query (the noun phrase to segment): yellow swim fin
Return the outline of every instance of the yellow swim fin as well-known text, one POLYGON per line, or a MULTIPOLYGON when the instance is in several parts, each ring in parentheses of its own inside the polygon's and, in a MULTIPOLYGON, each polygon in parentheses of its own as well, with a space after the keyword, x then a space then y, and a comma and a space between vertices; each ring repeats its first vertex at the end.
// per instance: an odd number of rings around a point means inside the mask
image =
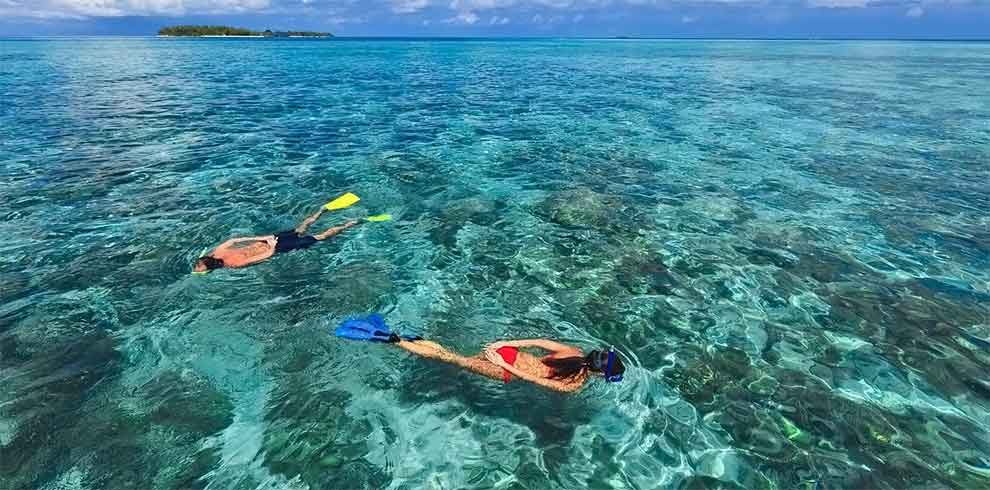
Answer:
POLYGON ((361 200, 358 196, 352 193, 348 192, 324 205, 324 209, 330 211, 344 209, 351 206, 361 200))
POLYGON ((382 222, 392 220, 392 216, 389 214, 380 214, 378 215, 370 216, 365 218, 366 221, 371 222, 382 222))

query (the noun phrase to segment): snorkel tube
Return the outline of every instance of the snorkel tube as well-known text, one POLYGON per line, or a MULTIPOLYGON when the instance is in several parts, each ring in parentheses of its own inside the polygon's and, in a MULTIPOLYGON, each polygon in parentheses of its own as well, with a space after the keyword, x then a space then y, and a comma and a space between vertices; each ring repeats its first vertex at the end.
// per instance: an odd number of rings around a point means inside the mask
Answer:
POLYGON ((623 375, 619 374, 613 375, 612 372, 613 362, 615 358, 615 352, 613 346, 609 346, 607 353, 608 354, 606 367, 604 371, 604 375, 606 382, 619 382, 623 380, 623 375))

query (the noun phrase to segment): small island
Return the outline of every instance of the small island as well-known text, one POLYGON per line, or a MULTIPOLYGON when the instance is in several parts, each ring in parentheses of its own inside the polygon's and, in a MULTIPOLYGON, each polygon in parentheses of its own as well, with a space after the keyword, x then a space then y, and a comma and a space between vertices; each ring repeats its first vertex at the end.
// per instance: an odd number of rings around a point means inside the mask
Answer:
POLYGON ((277 38, 292 37, 325 38, 333 37, 332 33, 307 31, 278 31, 266 30, 262 32, 254 31, 248 29, 224 26, 186 25, 162 27, 157 34, 162 37, 272 37, 277 38))

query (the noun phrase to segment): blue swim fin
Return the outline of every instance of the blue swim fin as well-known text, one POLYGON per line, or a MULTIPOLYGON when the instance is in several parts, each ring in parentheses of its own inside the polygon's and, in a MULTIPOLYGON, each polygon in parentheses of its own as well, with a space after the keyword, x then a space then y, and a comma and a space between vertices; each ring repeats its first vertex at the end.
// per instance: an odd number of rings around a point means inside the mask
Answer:
POLYGON ((383 320, 379 315, 371 315, 364 319, 358 318, 346 320, 337 327, 334 334, 339 337, 355 340, 361 340, 383 342, 392 342, 393 334, 383 320))
MULTIPOLYGON (((357 318, 345 320, 335 329, 335 336, 355 340, 357 340, 392 343, 399 342, 400 336, 392 332, 385 322, 383 317, 376 313, 371 314, 364 318, 357 318)), ((408 340, 418 340, 421 338, 414 336, 404 336, 400 338, 408 340)))
POLYGON ((365 319, 365 321, 373 326, 378 329, 386 332, 391 333, 390 328, 386 324, 384 319, 379 313, 373 313, 368 315, 365 319))

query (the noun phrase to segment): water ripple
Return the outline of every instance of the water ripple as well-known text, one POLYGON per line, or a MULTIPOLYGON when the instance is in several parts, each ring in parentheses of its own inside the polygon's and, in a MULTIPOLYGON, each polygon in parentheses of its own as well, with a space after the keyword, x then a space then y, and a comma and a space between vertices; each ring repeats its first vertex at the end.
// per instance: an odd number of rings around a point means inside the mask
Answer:
POLYGON ((574 41, 306 41, 87 39, 0 42, 0 217, 0 379, 0 485, 4 488, 248 488, 981 488, 990 485, 990 383, 990 231, 988 99, 988 44, 973 43, 574 41), (379 310, 396 326, 472 355, 494 339, 549 336, 589 348, 612 343, 628 360, 627 380, 618 385, 595 384, 569 398, 518 383, 503 386, 378 345, 340 342, 329 331, 341 318, 379 310), (290 228, 327 199, 348 189, 363 196, 360 206, 328 217, 318 227, 386 211, 395 221, 349 231, 331 244, 277 257, 258 267, 191 277, 188 267, 203 248, 233 235, 258 235, 290 228))

